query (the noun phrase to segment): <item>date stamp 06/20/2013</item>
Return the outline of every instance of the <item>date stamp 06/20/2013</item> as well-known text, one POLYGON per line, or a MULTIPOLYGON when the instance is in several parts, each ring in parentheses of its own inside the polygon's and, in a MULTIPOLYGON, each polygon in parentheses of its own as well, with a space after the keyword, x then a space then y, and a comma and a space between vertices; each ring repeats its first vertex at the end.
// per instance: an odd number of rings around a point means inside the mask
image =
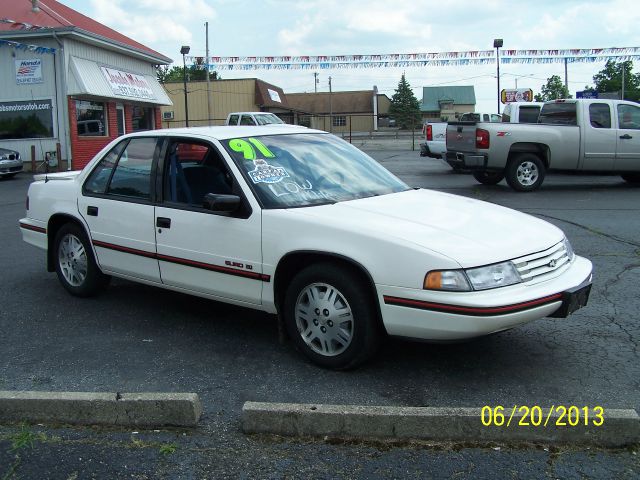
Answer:
POLYGON ((484 406, 481 410, 481 421, 483 426, 506 427, 565 427, 592 426, 599 427, 603 425, 605 420, 605 409, 600 406, 577 406, 553 405, 549 407, 518 405, 507 407, 499 406, 484 406))

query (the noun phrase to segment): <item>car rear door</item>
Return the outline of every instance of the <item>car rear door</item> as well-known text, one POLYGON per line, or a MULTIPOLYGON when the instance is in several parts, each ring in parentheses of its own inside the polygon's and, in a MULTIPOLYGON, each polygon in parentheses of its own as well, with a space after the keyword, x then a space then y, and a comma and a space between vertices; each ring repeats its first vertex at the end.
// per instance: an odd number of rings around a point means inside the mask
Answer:
POLYGON ((125 139, 114 147, 96 166, 86 179, 78 203, 79 212, 87 223, 98 261, 104 271, 153 282, 160 282, 160 274, 156 257, 156 244, 154 222, 155 173, 162 141, 155 137, 135 137, 130 139, 125 139))
POLYGON ((583 124, 582 133, 584 137, 584 158, 582 166, 582 170, 598 170, 609 171, 613 169, 616 153, 616 131, 612 124, 612 113, 609 104, 604 102, 596 102, 588 104, 588 110, 583 113, 583 124))
POLYGON ((261 229, 261 214, 256 202, 245 196, 236 178, 217 146, 208 142, 184 138, 175 138, 170 141, 163 163, 162 199, 156 209, 156 220, 157 251, 162 281, 166 285, 241 303, 261 304, 262 283, 270 280, 262 272, 261 229), (207 193, 222 194, 236 194, 243 197, 242 207, 232 214, 218 213, 203 208, 203 198, 207 193))
POLYGON ((616 159, 614 169, 618 172, 640 172, 640 108, 634 105, 624 104, 619 104, 617 107, 617 115, 618 127, 616 131, 616 138, 617 144, 616 159))

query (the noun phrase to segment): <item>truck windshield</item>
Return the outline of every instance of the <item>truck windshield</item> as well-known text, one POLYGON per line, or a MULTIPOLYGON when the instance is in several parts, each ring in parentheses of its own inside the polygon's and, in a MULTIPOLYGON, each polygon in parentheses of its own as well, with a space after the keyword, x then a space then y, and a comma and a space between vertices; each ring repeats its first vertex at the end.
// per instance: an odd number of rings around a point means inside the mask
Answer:
POLYGON ((576 116, 577 103, 573 102, 569 103, 560 102, 558 103, 545 103, 542 108, 538 119, 538 123, 558 125, 577 125, 576 116))
POLYGON ((301 134, 269 135, 228 139, 221 142, 232 158, 264 208, 286 208, 312 206, 405 191, 410 188, 374 160, 350 144, 330 134, 301 134))

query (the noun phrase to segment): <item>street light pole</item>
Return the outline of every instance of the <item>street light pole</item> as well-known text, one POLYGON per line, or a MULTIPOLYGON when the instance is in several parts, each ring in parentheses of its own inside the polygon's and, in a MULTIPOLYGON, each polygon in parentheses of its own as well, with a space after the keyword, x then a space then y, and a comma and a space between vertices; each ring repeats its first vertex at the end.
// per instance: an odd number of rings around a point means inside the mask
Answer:
POLYGON ((190 46, 182 46, 180 52, 183 57, 183 73, 184 95, 185 119, 185 123, 186 127, 189 127, 188 100, 187 93, 186 66, 186 62, 185 55, 190 52, 190 46))
POLYGON ((500 114, 501 93, 500 88, 500 72, 499 63, 500 65, 499 58, 499 48, 503 46, 503 39, 494 39, 493 45, 496 50, 496 55, 497 77, 497 113, 500 114))

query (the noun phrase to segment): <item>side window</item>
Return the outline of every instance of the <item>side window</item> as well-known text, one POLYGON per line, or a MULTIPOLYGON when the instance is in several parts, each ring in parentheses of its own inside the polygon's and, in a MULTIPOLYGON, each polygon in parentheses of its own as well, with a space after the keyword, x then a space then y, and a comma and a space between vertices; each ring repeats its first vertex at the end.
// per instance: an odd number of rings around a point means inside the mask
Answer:
POLYGON ((511 108, 512 108, 511 104, 506 104, 508 105, 505 105, 501 119, 502 122, 509 123, 511 120, 511 108))
POLYGON ((241 118, 240 125, 252 125, 250 126, 256 125, 252 117, 247 115, 242 115, 241 118))
POLYGON ((499 114, 491 114, 490 122, 494 123, 501 122, 502 120, 502 116, 499 114))
POLYGON ((91 194, 104 194, 113 170, 117 161, 127 142, 128 141, 122 141, 115 146, 112 150, 108 152, 89 175, 83 187, 83 192, 91 194))
POLYGON ((235 127, 238 123, 238 120, 239 116, 237 115, 231 115, 229 119, 229 125, 234 125, 235 127))
POLYGON ((611 113, 609 105, 604 103, 593 103, 589 105, 589 109, 590 123, 593 128, 611 128, 611 113))
POLYGON ((521 106, 519 114, 519 123, 537 123, 540 111, 540 106, 533 106, 527 107, 521 106))
POLYGON ((118 195, 148 200, 150 199, 151 171, 154 155, 156 148, 157 142, 156 138, 132 138, 121 155, 114 172, 111 181, 107 190, 108 194, 118 195))
POLYGON ((490 120, 490 118, 488 114, 483 114, 482 119, 483 122, 489 122, 490 120))
POLYGON ((618 120, 620 129, 640 129, 640 108, 632 105, 618 105, 617 109, 618 111, 618 120))
POLYGON ((218 151, 209 144, 195 142, 186 140, 173 142, 169 149, 167 167, 164 184, 164 198, 172 202, 185 204, 202 208, 205 195, 209 193, 220 194, 231 194, 233 190, 233 184, 231 175, 218 151))

